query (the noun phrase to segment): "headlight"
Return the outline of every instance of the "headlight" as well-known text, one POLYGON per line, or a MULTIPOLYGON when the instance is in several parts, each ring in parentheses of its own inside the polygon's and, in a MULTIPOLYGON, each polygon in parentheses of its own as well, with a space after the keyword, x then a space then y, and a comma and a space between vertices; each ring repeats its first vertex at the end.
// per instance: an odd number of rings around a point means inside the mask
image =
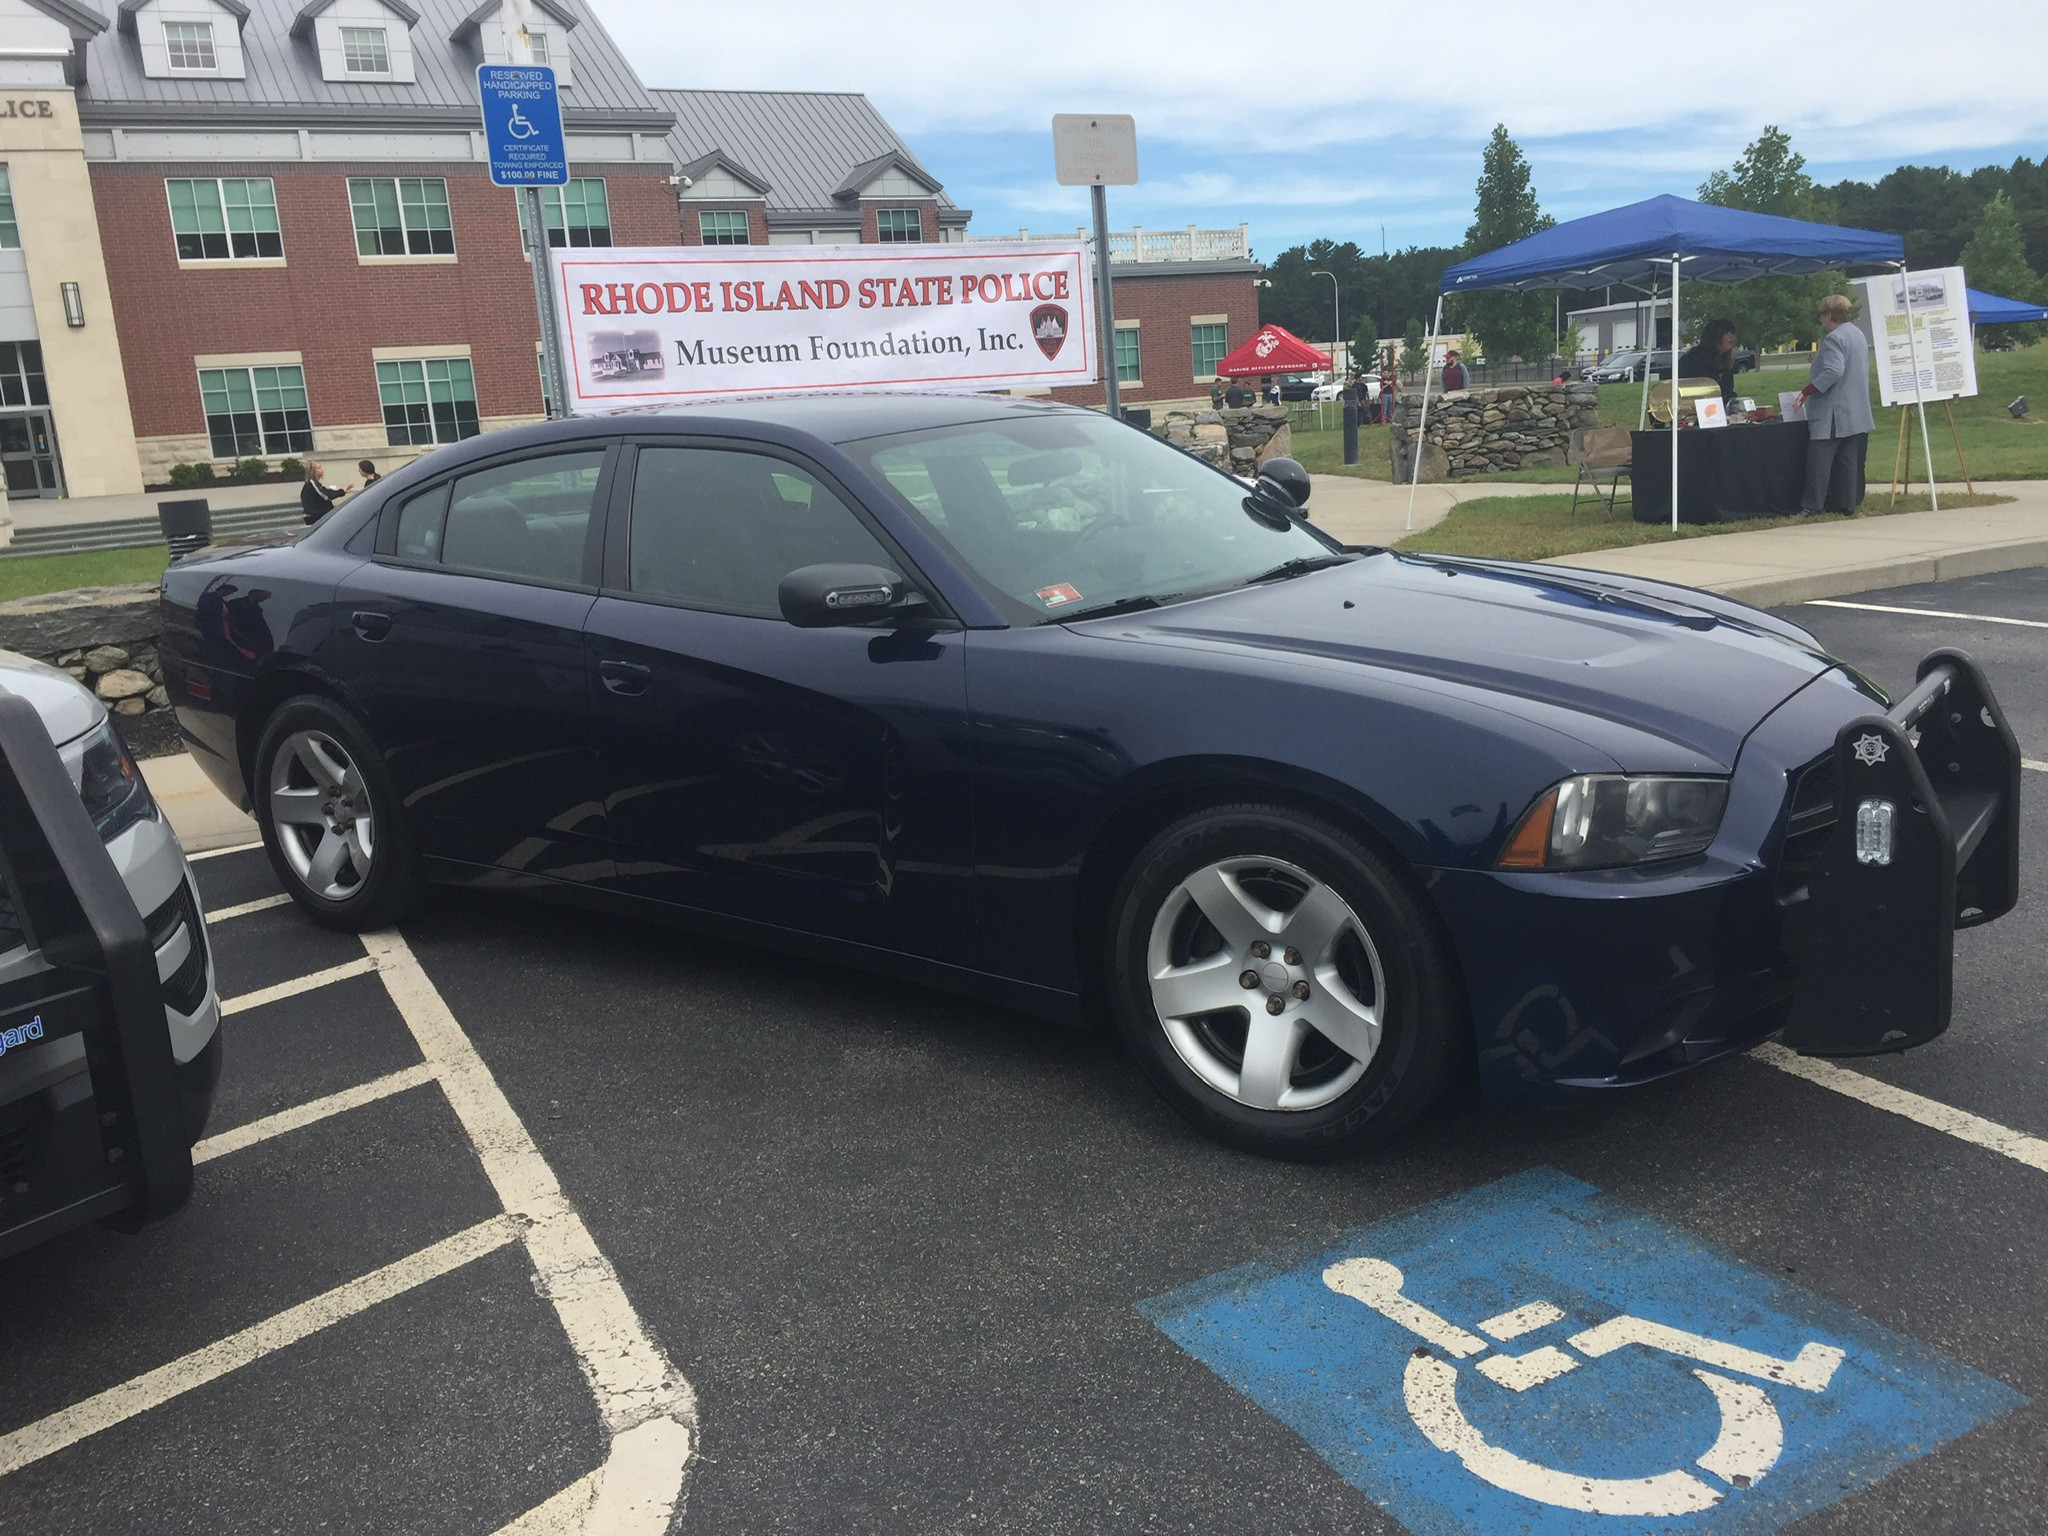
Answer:
POLYGON ((1502 851, 1497 866, 1508 869, 1580 870, 1619 867, 1670 859, 1701 852, 1712 843, 1727 801, 1728 781, 1718 778, 1603 775, 1582 775, 1562 781, 1536 801, 1502 851))
POLYGON ((158 814, 147 784, 108 720, 88 741, 81 765, 80 796, 103 841, 109 841, 140 820, 155 818, 158 814))

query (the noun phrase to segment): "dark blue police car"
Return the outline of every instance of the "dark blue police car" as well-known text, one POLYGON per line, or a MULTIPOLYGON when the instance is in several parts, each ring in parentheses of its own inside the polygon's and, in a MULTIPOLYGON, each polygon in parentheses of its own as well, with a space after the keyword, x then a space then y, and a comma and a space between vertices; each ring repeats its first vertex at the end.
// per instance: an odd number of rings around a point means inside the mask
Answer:
POLYGON ((427 881, 547 892, 836 959, 1060 1019, 1112 1018, 1161 1092, 1214 1135, 1277 1156, 1330 1157, 1406 1124, 1469 1059, 1495 1095, 1535 1100, 1639 1084, 1782 1032, 1795 1049, 1844 1054, 1914 1045, 1946 1027, 1952 927, 1996 918, 2016 900, 2017 747, 1975 665, 1943 652, 1896 706, 1783 619, 1693 590, 1561 569, 1343 548, 1306 520, 1307 476, 1278 467, 1254 489, 1101 414, 1027 400, 905 397, 805 399, 535 425, 435 450, 294 542, 180 562, 164 578, 166 677, 192 750, 227 794, 254 808, 281 879, 315 919, 345 929, 389 924, 427 881))

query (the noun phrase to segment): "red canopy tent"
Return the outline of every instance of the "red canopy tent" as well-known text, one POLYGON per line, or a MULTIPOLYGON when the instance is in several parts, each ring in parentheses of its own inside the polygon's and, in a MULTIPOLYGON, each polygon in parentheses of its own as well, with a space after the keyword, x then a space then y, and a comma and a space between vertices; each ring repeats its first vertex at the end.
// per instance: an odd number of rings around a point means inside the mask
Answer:
POLYGON ((1218 375, 1232 378, 1259 377, 1331 370, 1332 361, 1329 355, 1310 346, 1279 325, 1270 324, 1263 327, 1248 341, 1222 359, 1216 370, 1218 375))

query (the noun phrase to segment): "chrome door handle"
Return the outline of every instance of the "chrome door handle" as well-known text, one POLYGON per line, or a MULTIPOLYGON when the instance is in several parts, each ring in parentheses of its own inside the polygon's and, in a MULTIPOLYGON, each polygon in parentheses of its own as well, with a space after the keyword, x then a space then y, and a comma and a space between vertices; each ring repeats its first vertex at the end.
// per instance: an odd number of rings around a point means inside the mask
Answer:
POLYGON ((613 660, 606 660, 599 663, 599 674, 605 688, 615 694, 634 697, 645 692, 651 680, 651 668, 642 664, 613 660))

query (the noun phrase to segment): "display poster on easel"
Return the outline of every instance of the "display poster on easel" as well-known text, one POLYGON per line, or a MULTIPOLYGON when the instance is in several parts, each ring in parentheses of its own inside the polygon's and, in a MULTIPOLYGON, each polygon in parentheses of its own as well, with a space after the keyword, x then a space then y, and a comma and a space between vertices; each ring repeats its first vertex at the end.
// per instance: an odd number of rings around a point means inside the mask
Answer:
POLYGON ((1978 389, 1964 269, 1960 266, 1858 278, 1876 355, 1881 402, 1886 407, 1913 403, 1917 399, 1929 403, 1977 395, 1978 389), (1920 389, 1914 390, 1916 366, 1920 389))

